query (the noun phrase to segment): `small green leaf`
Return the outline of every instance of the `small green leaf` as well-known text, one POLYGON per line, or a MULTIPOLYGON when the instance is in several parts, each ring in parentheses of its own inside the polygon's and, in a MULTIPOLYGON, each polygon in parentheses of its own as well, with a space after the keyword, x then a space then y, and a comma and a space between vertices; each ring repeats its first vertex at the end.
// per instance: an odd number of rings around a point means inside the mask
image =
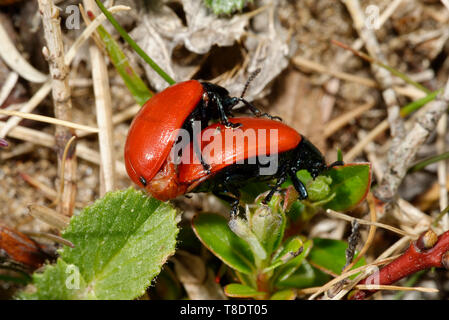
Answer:
MULTIPOLYGON (((318 176, 316 179, 313 179, 310 173, 306 170, 301 170, 297 172, 297 176, 301 182, 305 185, 308 192, 308 201, 313 202, 318 202, 324 200, 330 196, 332 192, 329 185, 332 183, 332 179, 325 175, 318 176)), ((282 186, 284 188, 292 185, 291 180, 287 180, 282 186)))
POLYGON ((161 202, 133 189, 122 191, 110 192, 91 206, 85 208, 79 215, 72 218, 69 227, 63 232, 63 237, 74 244, 74 248, 64 247, 61 251, 56 265, 47 265, 42 274, 37 273, 33 274, 34 288, 34 293, 23 292, 19 297, 30 299, 133 299, 143 294, 153 279, 160 272, 161 267, 175 250, 176 238, 178 232, 176 211, 168 204, 161 202))
POLYGON ((305 258, 307 257, 311 250, 313 242, 311 240, 307 240, 307 241, 303 243, 303 248, 301 253, 297 256, 281 266, 275 270, 275 274, 273 277, 274 281, 277 282, 281 281, 289 277, 305 262, 305 258))
POLYGON ((323 285, 325 283, 330 280, 330 276, 317 269, 312 267, 305 259, 300 266, 291 274, 287 278, 280 279, 276 282, 276 286, 280 288, 294 288, 299 289, 323 285))
POLYGON ((256 267, 261 260, 265 260, 267 257, 267 253, 257 237, 251 229, 246 220, 241 218, 237 217, 230 220, 228 223, 229 228, 238 236, 242 239, 246 241, 250 247, 255 257, 256 267))
POLYGON ((318 202, 324 200, 329 197, 330 193, 331 193, 330 188, 330 184, 332 183, 332 179, 327 176, 319 176, 315 179, 308 183, 307 188, 309 199, 312 202, 318 202))
POLYGON ((233 283, 226 286, 225 285, 224 291, 227 296, 237 298, 250 298, 262 296, 266 294, 267 293, 257 291, 257 290, 248 286, 247 286, 241 284, 233 283))
POLYGON ((303 249, 303 243, 298 235, 287 240, 282 249, 274 258, 271 264, 268 268, 264 270, 265 272, 273 269, 283 264, 285 264, 295 258, 302 253, 303 249))
POLYGON ((216 15, 225 14, 229 14, 237 10, 241 11, 247 3, 252 2, 252 0, 204 0, 207 7, 211 8, 216 15))
POLYGON ((234 233, 228 226, 228 221, 222 216, 214 214, 197 214, 192 221, 192 226, 195 233, 202 243, 215 255, 230 267, 244 274, 251 274, 255 268, 254 263, 254 258, 251 250, 248 244, 234 233))
MULTIPOLYGON (((313 247, 308 257, 308 260, 322 267, 335 273, 336 274, 340 274, 346 262, 345 253, 346 249, 348 246, 347 242, 339 240, 328 239, 318 238, 313 238, 313 247)), ((366 264, 364 257, 352 268, 356 268, 366 264)))
POLYGON ((335 193, 335 197, 329 202, 324 205, 325 208, 329 208, 338 211, 342 211, 347 210, 355 206, 364 200, 370 188, 371 182, 371 165, 368 163, 359 163, 355 164, 347 164, 343 166, 333 168, 325 174, 332 178, 332 182, 330 186, 330 192, 335 193))
POLYGON ((284 229, 283 222, 285 219, 278 211, 268 206, 260 205, 250 217, 250 223, 251 229, 258 239, 265 250, 270 257, 272 252, 276 250, 282 239, 284 229))
POLYGON ((343 161, 343 154, 341 149, 339 147, 337 150, 337 161, 343 161))
POLYGON ((286 289, 286 290, 279 291, 274 294, 269 298, 272 300, 293 300, 296 298, 296 294, 295 290, 290 289, 286 289))

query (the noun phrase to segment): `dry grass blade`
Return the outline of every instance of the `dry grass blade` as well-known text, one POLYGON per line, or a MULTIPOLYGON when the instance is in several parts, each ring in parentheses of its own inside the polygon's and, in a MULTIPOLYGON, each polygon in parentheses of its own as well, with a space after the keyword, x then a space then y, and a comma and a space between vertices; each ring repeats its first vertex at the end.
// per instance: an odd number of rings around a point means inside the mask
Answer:
POLYGON ((48 76, 35 69, 34 67, 30 65, 26 59, 24 59, 15 46, 8 35, 8 33, 0 21, 0 42, 2 45, 0 52, 0 56, 7 65, 25 79, 31 82, 40 83, 45 82, 48 78, 48 76))
POLYGON ((322 293, 323 293, 331 288, 336 284, 345 279, 353 275, 368 269, 368 268, 385 264, 397 258, 397 256, 393 257, 391 257, 383 260, 374 262, 349 271, 333 279, 324 285, 310 297, 309 296, 309 300, 312 300, 322 293))
MULTIPOLYGON (((100 176, 100 196, 115 189, 115 157, 112 117, 112 105, 107 68, 104 57, 101 51, 95 44, 91 43, 89 49, 90 56, 92 61, 92 76, 94 89, 97 121, 99 129, 99 135, 100 153, 102 165, 101 167, 102 173, 100 176)), ((84 0, 85 8, 91 11, 98 15, 98 10, 97 6, 93 0, 84 0)))
POLYGON ((0 91, 0 106, 3 105, 3 104, 10 94, 12 90, 16 84, 18 79, 18 73, 14 72, 11 72, 8 76, 6 80, 3 84, 0 91))
POLYGON ((412 238, 417 237, 404 231, 386 224, 375 222, 365 220, 352 217, 335 211, 331 209, 327 209, 326 213, 331 216, 333 216, 350 222, 355 220, 361 224, 379 227, 394 232, 403 236, 407 236, 412 238))
POLYGON ((69 128, 81 130, 93 133, 98 133, 99 129, 88 126, 75 123, 70 121, 62 120, 50 117, 29 113, 19 112, 21 111, 3 110, 0 109, 0 114, 8 115, 11 116, 15 116, 26 119, 34 120, 38 121, 57 125, 62 126, 69 128))
POLYGON ((388 120, 384 120, 380 123, 372 130, 361 140, 350 150, 345 154, 345 160, 346 162, 350 162, 354 160, 364 149, 367 145, 375 139, 386 130, 388 129, 388 120))
POLYGON ((42 232, 32 232, 28 231, 24 233, 32 237, 36 237, 43 238, 47 239, 53 242, 68 246, 72 248, 74 248, 75 247, 73 243, 61 237, 50 233, 42 232))
POLYGON ((418 287, 404 287, 400 286, 384 285, 356 285, 355 288, 362 290, 384 290, 405 291, 416 291, 428 293, 438 293, 439 291, 440 290, 434 288, 418 287))
MULTIPOLYGON (((16 126, 9 134, 10 137, 21 140, 26 141, 53 149, 55 146, 55 138, 52 136, 44 132, 20 126, 16 126)), ((85 160, 95 164, 100 165, 101 162, 99 153, 95 150, 89 148, 84 144, 77 144, 77 156, 85 160)), ((116 160, 117 173, 123 177, 127 177, 127 175, 124 163, 116 160)), ((0 122, 0 129, 4 127, 7 124, 4 122, 0 122)))
POLYGON ((370 109, 374 106, 374 102, 368 102, 336 118, 328 122, 324 130, 324 136, 327 138, 347 124, 350 121, 358 117, 370 109))
POLYGON ((347 73, 339 71, 335 71, 328 67, 318 63, 304 58, 299 56, 295 56, 291 61, 298 67, 299 67, 315 71, 321 73, 331 75, 337 78, 348 81, 360 84, 369 87, 378 87, 377 82, 371 79, 363 77, 357 76, 347 73))
POLYGON ((70 218, 66 216, 60 214, 54 210, 42 205, 33 204, 29 206, 29 213, 34 217, 58 229, 58 230, 62 230, 66 228, 70 222, 70 218))
MULTIPOLYGON (((67 66, 71 63, 75 55, 78 50, 96 29, 100 24, 106 20, 106 17, 102 14, 97 17, 83 32, 75 41, 68 51, 64 59, 67 66)), ((37 92, 33 96, 29 101, 24 104, 20 109, 21 112, 29 113, 33 111, 51 91, 51 80, 47 80, 37 92)), ((18 125, 21 119, 18 117, 13 117, 8 120, 6 127, 5 125, 0 132, 0 138, 5 137, 11 129, 18 125)), ((124 6, 116 6, 109 9, 112 13, 120 12, 121 11, 128 10, 131 8, 124 6)))

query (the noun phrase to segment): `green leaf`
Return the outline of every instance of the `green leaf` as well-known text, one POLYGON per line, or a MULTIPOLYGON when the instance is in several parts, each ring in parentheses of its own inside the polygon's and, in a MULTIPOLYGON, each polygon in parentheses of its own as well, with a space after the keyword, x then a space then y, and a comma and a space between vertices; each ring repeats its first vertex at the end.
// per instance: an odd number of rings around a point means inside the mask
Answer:
MULTIPOLYGON (((314 179, 312 177, 310 173, 306 170, 301 170, 297 172, 297 176, 301 182, 305 185, 308 192, 308 197, 307 201, 314 202, 318 202, 324 200, 329 197, 332 193, 329 185, 332 183, 332 179, 325 175, 321 175, 314 179)), ((290 178, 281 186, 284 188, 292 185, 290 178)))
POLYGON ((249 245, 235 234, 231 230, 228 226, 228 221, 222 216, 214 214, 197 214, 192 221, 192 226, 195 233, 200 240, 209 250, 226 264, 241 273, 248 274, 252 274, 255 268, 254 263, 254 258, 249 245))
POLYGON ((267 254, 266 250, 265 250, 257 237, 251 229, 246 219, 243 219, 239 217, 230 220, 228 223, 229 228, 240 238, 244 240, 248 244, 252 251, 254 255, 256 266, 258 266, 261 262, 267 258, 267 254))
POLYGON ((330 192, 335 193, 335 197, 329 202, 324 205, 325 208, 329 208, 338 211, 344 211, 354 207, 362 201, 364 200, 369 191, 371 183, 371 165, 368 163, 358 163, 356 164, 349 164, 331 169, 325 174, 332 178, 332 182, 330 186, 330 192))
MULTIPOLYGON (((313 247, 308 257, 308 261, 310 261, 322 267, 335 273, 336 274, 340 274, 342 270, 346 263, 345 252, 348 246, 347 242, 339 240, 328 239, 318 238, 313 238, 313 247)), ((366 262, 364 258, 363 258, 352 268, 356 268, 364 265, 366 262)))
POLYGON ((305 262, 305 258, 307 257, 311 250, 313 243, 311 240, 307 240, 307 241, 303 243, 303 249, 301 253, 297 256, 281 266, 275 270, 275 275, 273 276, 274 282, 279 282, 289 277, 305 262))
POLYGON ((127 190, 108 193, 105 197, 97 201, 91 206, 85 208, 79 215, 72 218, 69 227, 63 232, 63 237, 74 244, 74 248, 64 247, 61 251, 56 265, 47 265, 42 274, 37 273, 33 274, 34 292, 30 293, 23 292, 19 297, 30 299, 133 299, 143 294, 153 279, 160 271, 162 266, 175 251, 176 237, 178 233, 176 211, 170 205, 149 197, 143 193, 130 188, 127 190))
POLYGON ((249 298, 262 296, 266 294, 267 293, 261 292, 260 292, 251 287, 240 284, 234 283, 233 283, 226 286, 225 285, 224 292, 225 294, 230 297, 241 298, 249 298))
POLYGON ((216 15, 225 14, 229 14, 237 10, 241 11, 247 3, 252 2, 252 0, 204 0, 207 7, 211 8, 216 15))
POLYGON ((269 298, 272 300, 293 300, 296 298, 296 294, 294 290, 290 289, 286 289, 286 290, 279 291, 274 294, 269 298))
POLYGON ((300 266, 290 275, 286 278, 277 280, 276 286, 280 288, 294 288, 299 289, 317 286, 321 286, 322 285, 330 280, 330 276, 317 269, 312 267, 305 259, 300 266))
POLYGON ((97 30, 103 42, 111 60, 118 73, 119 73, 128 89, 138 104, 142 105, 153 95, 141 78, 136 74, 134 70, 130 64, 128 59, 120 48, 117 43, 106 30, 103 26, 99 26, 97 30))
POLYGON ((300 255, 304 249, 302 241, 299 236, 291 238, 287 240, 282 249, 274 258, 271 264, 268 268, 264 270, 265 272, 273 269, 283 264, 285 264, 300 255))
MULTIPOLYGON (((271 256, 272 252, 276 250, 280 243, 281 243, 285 227, 284 225, 285 221, 285 217, 280 213, 276 209, 269 206, 260 205, 254 212, 250 217, 250 223, 251 229, 256 236, 267 253, 268 256, 271 256)), ((275 195, 272 199, 272 201, 276 200, 275 195)))

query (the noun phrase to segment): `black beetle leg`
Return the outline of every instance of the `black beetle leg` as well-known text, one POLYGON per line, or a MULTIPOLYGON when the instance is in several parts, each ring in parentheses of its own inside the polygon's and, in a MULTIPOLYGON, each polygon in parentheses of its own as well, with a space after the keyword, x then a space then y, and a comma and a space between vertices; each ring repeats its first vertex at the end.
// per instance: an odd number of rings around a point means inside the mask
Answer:
POLYGON ((299 199, 302 200, 306 199, 308 196, 307 190, 306 189, 304 185, 297 176, 295 170, 291 170, 290 175, 293 185, 295 189, 299 194, 299 199))
POLYGON ((241 124, 239 123, 233 123, 229 122, 229 121, 224 108, 219 98, 214 94, 210 94, 220 113, 220 119, 222 124, 226 126, 224 127, 231 128, 237 128, 241 126, 241 124))
POLYGON ((275 186, 273 186, 268 194, 262 202, 263 204, 267 204, 270 201, 274 194, 286 180, 286 176, 284 172, 277 180, 275 186))
MULTIPOLYGON (((198 143, 198 138, 197 140, 195 136, 193 139, 193 148, 195 153, 200 161, 202 165, 204 170, 207 171, 207 174, 210 174, 210 165, 205 162, 201 152, 200 147, 198 143)), ((194 125, 195 121, 193 118, 191 121, 192 130, 194 133, 194 125)))
POLYGON ((237 190, 237 194, 236 197, 234 197, 220 193, 221 192, 213 192, 214 195, 219 198, 229 203, 231 207, 230 213, 231 219, 234 219, 237 215, 239 211, 239 207, 240 199, 239 201, 240 195, 240 194, 237 190))

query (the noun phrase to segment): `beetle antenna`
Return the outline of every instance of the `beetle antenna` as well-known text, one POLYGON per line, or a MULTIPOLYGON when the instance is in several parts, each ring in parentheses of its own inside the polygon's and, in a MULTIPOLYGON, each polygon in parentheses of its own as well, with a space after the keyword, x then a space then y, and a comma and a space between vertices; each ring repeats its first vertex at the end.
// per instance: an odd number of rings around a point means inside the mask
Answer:
POLYGON ((260 73, 261 69, 262 68, 258 68, 253 72, 252 72, 247 81, 245 84, 244 88, 241 94, 240 98, 243 98, 250 84, 257 76, 260 73))

